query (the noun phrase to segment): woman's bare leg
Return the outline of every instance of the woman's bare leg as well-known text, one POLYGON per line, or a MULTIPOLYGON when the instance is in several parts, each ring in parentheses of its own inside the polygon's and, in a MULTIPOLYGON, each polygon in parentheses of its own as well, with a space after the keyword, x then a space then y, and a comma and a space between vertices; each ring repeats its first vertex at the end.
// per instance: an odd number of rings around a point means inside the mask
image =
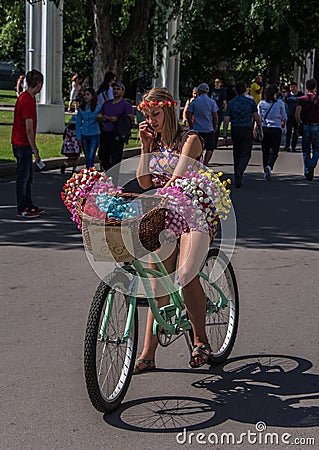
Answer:
POLYGON ((179 276, 183 290, 183 294, 185 303, 193 329, 195 346, 200 346, 208 342, 205 328, 206 318, 206 299, 205 294, 199 280, 198 275, 200 269, 209 249, 210 239, 209 234, 196 231, 182 235, 180 243, 179 276))
MULTIPOLYGON (((138 359, 150 360, 154 360, 156 351, 158 344, 157 336, 153 334, 153 325, 154 321, 152 313, 149 308, 147 317, 146 326, 143 349, 138 359)), ((156 300, 157 306, 161 307, 169 303, 169 295, 157 295, 157 293, 161 294, 161 287, 160 283, 156 281, 156 279, 152 278, 152 284, 153 290, 156 300)), ((168 273, 172 273, 176 270, 177 248, 163 263, 168 273)), ((140 371, 146 367, 146 363, 141 362, 137 362, 136 365, 140 371)), ((153 262, 150 263, 150 268, 154 269, 158 269, 157 265, 153 262)))

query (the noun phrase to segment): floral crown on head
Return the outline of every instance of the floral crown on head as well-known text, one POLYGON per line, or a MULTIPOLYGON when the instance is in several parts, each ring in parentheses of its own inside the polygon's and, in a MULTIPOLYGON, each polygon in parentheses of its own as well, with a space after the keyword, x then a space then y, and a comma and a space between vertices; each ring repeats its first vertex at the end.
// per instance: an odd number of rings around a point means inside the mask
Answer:
POLYGON ((157 106, 162 108, 163 107, 168 106, 166 107, 176 106, 178 103, 174 100, 166 101, 168 100, 162 101, 154 100, 152 101, 143 101, 139 103, 138 108, 141 111, 145 108, 157 106))

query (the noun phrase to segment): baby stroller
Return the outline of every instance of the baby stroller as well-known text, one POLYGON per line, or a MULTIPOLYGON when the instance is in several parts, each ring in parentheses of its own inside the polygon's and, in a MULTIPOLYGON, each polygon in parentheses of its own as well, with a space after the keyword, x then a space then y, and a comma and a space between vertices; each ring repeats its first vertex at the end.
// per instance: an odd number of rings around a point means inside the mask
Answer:
POLYGON ((61 174, 64 174, 67 167, 72 167, 75 172, 79 161, 79 157, 81 152, 78 142, 76 138, 76 116, 72 116, 69 122, 64 131, 63 136, 64 141, 62 146, 61 153, 67 157, 67 159, 62 165, 60 169, 61 174))

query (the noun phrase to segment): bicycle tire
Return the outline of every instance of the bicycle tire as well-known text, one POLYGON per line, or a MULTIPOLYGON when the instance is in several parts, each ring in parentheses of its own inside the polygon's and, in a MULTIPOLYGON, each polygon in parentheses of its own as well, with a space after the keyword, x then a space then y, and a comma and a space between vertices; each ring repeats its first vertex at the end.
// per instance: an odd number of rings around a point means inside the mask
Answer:
MULTIPOLYGON (((212 349, 212 358, 207 362, 213 366, 218 365, 226 361, 231 352, 235 342, 238 327, 239 313, 239 297, 237 284, 235 274, 233 268, 226 255, 220 249, 212 248, 209 252, 205 262, 201 271, 206 273, 227 298, 228 302, 226 307, 210 314, 206 316, 206 331, 209 343, 212 349)), ((218 303, 220 299, 219 293, 200 276, 201 282, 208 302, 218 303)))
POLYGON ((88 395, 93 406, 97 411, 108 413, 116 409, 122 402, 129 386, 133 372, 137 349, 138 333, 138 312, 136 307, 134 313, 131 334, 125 344, 118 341, 123 335, 128 315, 129 297, 124 294, 129 284, 129 279, 123 274, 117 274, 112 279, 110 285, 102 281, 99 285, 94 296, 89 313, 86 330, 84 348, 84 364, 85 378, 88 395), (114 297, 105 333, 106 338, 103 343, 99 338, 99 332, 104 315, 105 308, 111 304, 111 293, 114 297))

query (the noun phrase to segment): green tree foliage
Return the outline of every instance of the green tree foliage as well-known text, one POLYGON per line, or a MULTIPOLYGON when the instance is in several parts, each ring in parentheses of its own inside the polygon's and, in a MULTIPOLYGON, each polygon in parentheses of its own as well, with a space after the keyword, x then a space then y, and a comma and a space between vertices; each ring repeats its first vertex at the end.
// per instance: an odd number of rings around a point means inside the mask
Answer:
POLYGON ((295 62, 303 64, 306 52, 319 47, 319 36, 318 32, 319 20, 318 4, 316 0, 301 2, 294 0, 237 0, 226 0, 218 2, 212 2, 208 0, 199 0, 194 3, 188 18, 183 17, 183 29, 179 36, 179 47, 182 52, 181 82, 182 92, 191 91, 192 87, 202 81, 212 82, 214 77, 219 76, 227 83, 233 78, 243 78, 250 82, 259 71, 264 75, 267 81, 276 82, 280 77, 290 80, 295 62))
MULTIPOLYGON (((277 81, 279 76, 289 79, 295 62, 302 63, 305 53, 314 48, 319 48, 319 13, 317 0, 302 2, 295 0, 234 0, 213 1, 209 0, 113 0, 64 0, 64 92, 68 94, 70 78, 73 74, 88 75, 95 80, 95 85, 100 82, 106 68, 113 69, 125 82, 133 93, 139 73, 146 71, 152 74, 158 70, 158 65, 153 67, 153 45, 157 47, 158 64, 161 60, 161 50, 165 42, 167 20, 171 17, 181 16, 181 24, 178 30, 176 50, 181 52, 181 92, 189 94, 193 86, 202 81, 212 82, 214 77, 219 76, 226 82, 239 77, 250 81, 261 71, 268 81, 277 81)), ((0 4, 0 59, 17 64, 22 69, 24 65, 25 43, 25 0, 2 0, 0 4)), ((60 0, 50 0, 58 4, 60 0)))
POLYGON ((245 28, 245 32, 244 36, 248 36, 253 44, 251 48, 251 55, 255 57, 258 53, 262 58, 269 62, 268 67, 269 67, 268 76, 271 82, 276 82, 282 72, 282 68, 295 62, 300 64, 304 61, 305 53, 317 47, 319 43, 318 27, 319 21, 318 2, 314 0, 303 2, 295 0, 245 0, 241 2, 240 19, 243 23, 245 28))
POLYGON ((0 4, 0 60, 14 64, 18 70, 23 72, 25 68, 25 2, 18 0, 12 1, 6 0, 2 0, 0 4))
POLYGON ((92 84, 93 76, 93 45, 91 19, 92 15, 90 1, 88 0, 83 0, 80 2, 75 0, 64 1, 63 23, 64 21, 63 34, 63 90, 64 96, 68 96, 71 85, 71 78, 76 72, 81 78, 89 76, 92 84))

